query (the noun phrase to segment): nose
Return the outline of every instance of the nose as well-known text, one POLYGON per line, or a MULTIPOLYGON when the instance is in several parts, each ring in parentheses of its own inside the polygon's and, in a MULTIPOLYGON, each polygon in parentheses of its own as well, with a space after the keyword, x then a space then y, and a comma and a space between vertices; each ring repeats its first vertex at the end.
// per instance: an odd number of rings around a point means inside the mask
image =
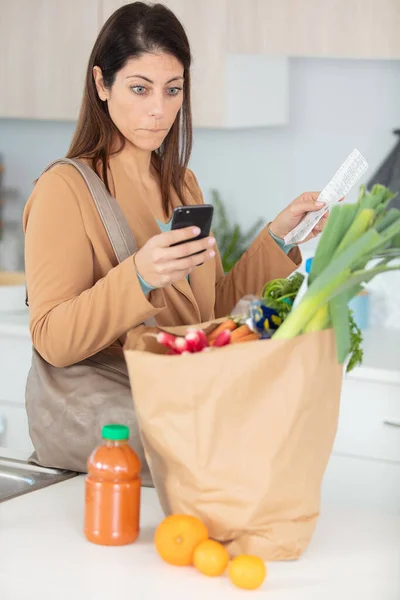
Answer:
POLYGON ((149 116, 154 118, 158 120, 162 118, 164 115, 164 99, 162 95, 157 94, 152 97, 151 102, 149 109, 149 116))

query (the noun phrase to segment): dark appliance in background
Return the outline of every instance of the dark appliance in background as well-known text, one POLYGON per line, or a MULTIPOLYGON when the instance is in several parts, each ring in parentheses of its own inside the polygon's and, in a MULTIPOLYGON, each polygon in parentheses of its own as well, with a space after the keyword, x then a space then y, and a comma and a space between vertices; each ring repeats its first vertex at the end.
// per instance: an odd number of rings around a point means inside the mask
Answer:
POLYGON ((400 129, 396 129, 392 132, 399 137, 398 142, 380 166, 376 172, 367 183, 367 188, 370 189, 373 185, 378 183, 384 185, 389 188, 394 192, 399 194, 391 201, 389 208, 393 208, 394 207, 400 209, 400 129))

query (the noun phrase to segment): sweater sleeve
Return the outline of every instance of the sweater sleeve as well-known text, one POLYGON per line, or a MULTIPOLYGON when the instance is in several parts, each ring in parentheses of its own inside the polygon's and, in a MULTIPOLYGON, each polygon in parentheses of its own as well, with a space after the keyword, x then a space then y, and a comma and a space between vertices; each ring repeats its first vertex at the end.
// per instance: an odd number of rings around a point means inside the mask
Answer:
POLYGON ((289 251, 288 255, 284 252, 271 236, 266 226, 228 274, 224 274, 221 257, 217 255, 216 268, 216 295, 215 314, 216 318, 228 315, 243 296, 250 294, 259 295, 267 282, 277 278, 286 278, 301 264, 301 254, 297 246, 289 251))
MULTIPOLYGON (((290 275, 301 263, 301 254, 297 246, 291 248, 283 247, 279 240, 271 235, 268 224, 261 232, 229 273, 225 274, 220 254, 216 247, 216 289, 215 312, 216 318, 228 315, 237 303, 244 295, 251 294, 259 295, 266 282, 276 278, 284 278, 290 275)), ((197 199, 197 203, 203 203, 203 197, 197 180, 193 172, 188 169, 188 182, 192 195, 197 199)))
POLYGON ((142 290, 146 297, 152 290, 157 289, 153 286, 152 286, 145 281, 140 275, 141 274, 137 273, 137 276, 139 280, 141 287, 142 290))
POLYGON ((134 255, 113 268, 102 278, 95 282, 93 248, 86 232, 77 197, 69 183, 59 174, 50 171, 41 177, 36 185, 24 211, 25 253, 25 268, 30 311, 30 329, 34 347, 50 363, 58 367, 64 367, 78 362, 107 347, 134 327, 156 314, 165 307, 163 291, 159 289, 152 293, 151 302, 146 297, 137 276, 134 261, 134 255))

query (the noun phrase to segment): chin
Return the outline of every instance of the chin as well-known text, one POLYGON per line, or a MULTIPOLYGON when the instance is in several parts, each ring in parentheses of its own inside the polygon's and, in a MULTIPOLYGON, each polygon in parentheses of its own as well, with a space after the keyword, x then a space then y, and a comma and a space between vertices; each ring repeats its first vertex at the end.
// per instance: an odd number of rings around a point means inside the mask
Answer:
POLYGON ((134 145, 138 148, 144 151, 155 151, 159 149, 162 144, 163 140, 157 142, 156 140, 150 141, 146 142, 142 142, 134 145))
POLYGON ((138 137, 136 136, 132 138, 127 138, 132 145, 141 150, 150 152, 159 149, 165 139, 166 135, 153 135, 148 137, 138 137))

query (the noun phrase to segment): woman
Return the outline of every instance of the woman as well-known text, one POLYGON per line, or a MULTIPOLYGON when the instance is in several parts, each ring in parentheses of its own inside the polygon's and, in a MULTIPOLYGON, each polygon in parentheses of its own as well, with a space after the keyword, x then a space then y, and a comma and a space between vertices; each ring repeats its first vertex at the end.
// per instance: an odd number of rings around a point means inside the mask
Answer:
MULTIPOLYGON (((203 198, 195 176, 187 167, 191 151, 192 133, 190 101, 190 47, 183 28, 171 11, 159 4, 151 6, 138 1, 118 9, 103 26, 90 56, 80 117, 67 157, 80 159, 95 171, 118 202, 135 237, 139 251, 118 264, 88 188, 78 171, 71 165, 57 165, 40 177, 26 206, 24 217, 26 241, 26 272, 30 311, 30 328, 34 349, 53 368, 68 368, 100 353, 122 356, 122 346, 127 332, 152 317, 161 325, 195 324, 228 314, 242 295, 258 292, 268 279, 288 276, 300 263, 299 249, 284 247, 283 238, 307 212, 318 209, 317 193, 306 193, 297 198, 265 228, 230 273, 225 276, 214 238, 192 241, 198 232, 190 228, 170 232, 170 220, 174 206, 203 203, 203 198), (185 244, 169 247, 184 240, 185 244)), ((51 407, 35 404, 28 413, 30 420, 51 411, 51 407)), ((81 411, 90 393, 87 389, 74 411, 81 411)), ((88 424, 74 437, 86 437, 88 424)), ((318 234, 323 225, 322 220, 311 236, 318 234)), ((42 440, 49 434, 40 424, 42 440)), ((41 461, 62 466, 56 459, 41 461)), ((54 416, 48 422, 58 421, 54 416)))

